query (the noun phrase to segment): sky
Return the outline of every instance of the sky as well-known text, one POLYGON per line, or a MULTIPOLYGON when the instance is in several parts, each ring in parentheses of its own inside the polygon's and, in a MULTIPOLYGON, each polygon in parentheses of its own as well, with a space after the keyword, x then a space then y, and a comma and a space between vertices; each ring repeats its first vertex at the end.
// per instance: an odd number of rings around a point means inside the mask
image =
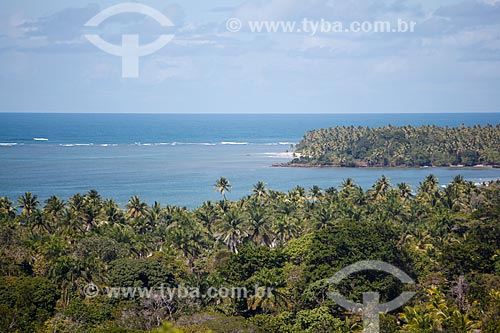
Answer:
POLYGON ((17 0, 0 2, 0 112, 217 113, 359 113, 450 112, 500 112, 500 0, 254 0, 240 1, 218 0, 185 0, 181 1, 143 0, 139 2, 159 11, 174 23, 174 27, 164 28, 149 17, 137 14, 122 14, 108 19, 95 29, 84 24, 101 11, 122 1, 105 0, 17 0), (250 32, 247 21, 287 21, 300 22, 305 18, 311 21, 341 22, 346 25, 353 21, 387 21, 394 25, 399 19, 416 22, 414 33, 342 33, 322 32, 314 35, 298 32, 288 33, 250 32), (140 74, 138 78, 121 78, 121 58, 107 54, 90 43, 83 35, 89 33, 97 34, 110 43, 119 45, 123 34, 138 34, 142 44, 154 41, 165 29, 176 37, 158 52, 140 58, 140 74), (238 18, 244 27, 238 32, 229 32, 225 23, 232 18, 238 18))

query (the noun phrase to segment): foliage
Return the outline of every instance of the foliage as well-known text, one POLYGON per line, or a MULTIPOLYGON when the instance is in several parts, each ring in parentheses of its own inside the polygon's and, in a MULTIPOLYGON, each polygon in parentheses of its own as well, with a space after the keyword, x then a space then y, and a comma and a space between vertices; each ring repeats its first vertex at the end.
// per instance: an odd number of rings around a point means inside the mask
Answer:
POLYGON ((338 127, 307 132, 302 140, 297 146, 297 152, 303 156, 292 163, 316 165, 357 166, 438 166, 461 165, 469 166, 480 165, 500 165, 500 124, 494 127, 490 125, 484 127, 480 126, 467 127, 463 126, 458 128, 429 126, 415 127, 411 126, 395 127, 390 125, 382 128, 354 127, 338 127))
MULTIPOLYGON (((135 196, 122 208, 112 200, 103 199, 96 191, 76 195, 64 201, 54 196, 40 203, 36 195, 27 192, 18 201, 18 207, 9 199, 0 197, 0 332, 6 332, 181 332, 358 332, 362 330, 361 318, 335 304, 328 294, 335 290, 354 301, 361 302, 363 292, 380 291, 382 303, 397 297, 405 287, 393 277, 384 273, 367 271, 354 274, 335 286, 327 280, 339 270, 359 260, 383 260, 400 268, 415 280, 417 294, 406 307, 380 317, 384 332, 471 332, 479 329, 485 332, 498 332, 500 325, 500 181, 475 185, 459 176, 442 188, 435 176, 429 174, 415 191, 405 183, 393 185, 383 176, 370 189, 364 190, 351 179, 346 179, 340 187, 324 190, 316 186, 308 190, 300 186, 286 193, 270 190, 261 182, 257 183, 249 195, 235 202, 226 199, 216 202, 207 202, 194 210, 156 203, 150 206, 135 196), (202 297, 211 287, 228 289, 244 287, 249 292, 239 297, 202 297), (161 285, 168 287, 183 286, 198 289, 202 293, 194 297, 158 294, 161 285), (90 298, 84 295, 85 285, 96 283, 101 293, 90 298), (121 294, 120 289, 129 290, 135 287, 148 289, 150 293, 121 294), (119 297, 110 297, 106 290, 117 287, 119 297)), ((230 189, 229 180, 221 179, 217 188, 224 196, 230 189)))

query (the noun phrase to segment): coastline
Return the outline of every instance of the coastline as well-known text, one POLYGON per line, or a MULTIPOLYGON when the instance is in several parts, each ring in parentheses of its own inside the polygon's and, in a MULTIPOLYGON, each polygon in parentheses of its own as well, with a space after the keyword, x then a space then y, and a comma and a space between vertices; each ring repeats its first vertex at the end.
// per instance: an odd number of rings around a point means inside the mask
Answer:
POLYGON ((371 166, 362 164, 351 166, 320 164, 293 163, 292 163, 276 163, 271 165, 271 167, 278 168, 295 168, 330 169, 338 168, 343 169, 404 169, 420 169, 437 168, 460 169, 500 169, 500 165, 478 165, 470 166, 460 165, 426 166, 371 166))

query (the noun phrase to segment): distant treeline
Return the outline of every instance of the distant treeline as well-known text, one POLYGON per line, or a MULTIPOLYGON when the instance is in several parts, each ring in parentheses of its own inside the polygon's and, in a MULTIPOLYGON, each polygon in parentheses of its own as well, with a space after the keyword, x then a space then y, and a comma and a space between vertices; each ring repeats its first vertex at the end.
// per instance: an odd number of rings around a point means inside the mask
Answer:
POLYGON ((301 157, 294 160, 292 164, 343 166, 347 167, 360 166, 388 167, 441 166, 462 165, 466 166, 489 165, 500 165, 500 125, 475 126, 471 127, 462 126, 457 128, 430 126, 415 127, 411 126, 395 127, 390 125, 382 128, 354 127, 337 127, 326 129, 321 129, 307 132, 302 140, 297 146, 297 152, 301 153, 301 157))

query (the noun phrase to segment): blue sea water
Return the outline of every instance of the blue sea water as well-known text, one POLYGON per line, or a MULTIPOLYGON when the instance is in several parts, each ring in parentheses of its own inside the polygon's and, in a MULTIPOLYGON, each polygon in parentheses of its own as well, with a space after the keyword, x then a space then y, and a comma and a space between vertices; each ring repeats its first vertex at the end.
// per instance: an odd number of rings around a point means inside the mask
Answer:
POLYGON ((0 113, 0 195, 15 199, 26 191, 36 193, 42 201, 53 194, 66 198, 78 192, 83 193, 93 189, 97 190, 104 196, 125 204, 131 196, 138 195, 150 203, 159 202, 194 207, 206 200, 221 199, 212 184, 222 175, 231 181, 233 188, 228 197, 235 200, 250 193, 253 184, 261 179, 272 189, 288 191, 298 185, 308 188, 315 184, 323 188, 339 186, 344 179, 350 177, 366 189, 383 174, 389 177, 393 184, 404 181, 410 183, 415 189, 428 174, 434 173, 444 185, 459 173, 476 182, 500 179, 500 169, 458 169, 440 168, 418 169, 319 169, 271 168, 272 163, 284 162, 289 159, 280 154, 290 149, 290 144, 298 143, 307 130, 336 126, 357 126, 414 125, 434 124, 440 126, 500 124, 500 113, 438 114, 320 114, 285 115, 161 114, 82 114, 0 113))

